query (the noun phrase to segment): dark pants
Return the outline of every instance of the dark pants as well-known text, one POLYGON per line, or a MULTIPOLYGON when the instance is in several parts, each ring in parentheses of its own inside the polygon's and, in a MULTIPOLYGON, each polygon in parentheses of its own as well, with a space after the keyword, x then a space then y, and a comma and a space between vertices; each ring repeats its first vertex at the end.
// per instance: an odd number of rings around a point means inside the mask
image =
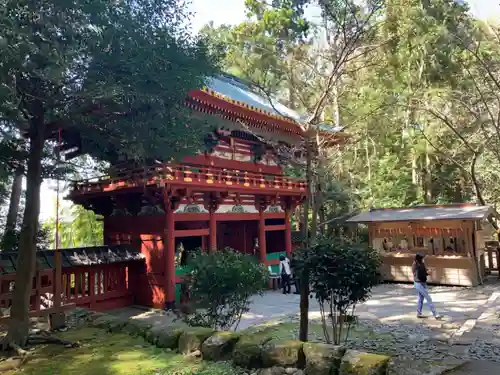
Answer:
POLYGON ((291 275, 286 274, 282 274, 281 277, 281 281, 284 295, 285 294, 289 294, 291 291, 291 275))
POLYGON ((300 281, 297 275, 294 275, 295 294, 300 294, 300 281))

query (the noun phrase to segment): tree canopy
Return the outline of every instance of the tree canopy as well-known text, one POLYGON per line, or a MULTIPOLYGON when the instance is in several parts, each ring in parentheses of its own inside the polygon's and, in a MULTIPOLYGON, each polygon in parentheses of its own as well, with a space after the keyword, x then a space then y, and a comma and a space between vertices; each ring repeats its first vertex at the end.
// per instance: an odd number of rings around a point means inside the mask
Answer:
POLYGON ((224 68, 257 84, 292 107, 312 115, 323 92, 327 99, 321 108, 321 120, 331 126, 340 125, 349 136, 349 141, 339 153, 325 161, 328 176, 349 191, 357 206, 363 208, 413 205, 423 203, 445 203, 475 201, 481 204, 496 204, 499 199, 495 170, 498 165, 498 82, 497 76, 500 59, 498 26, 474 19, 464 2, 441 0, 431 2, 390 0, 366 2, 365 6, 357 6, 355 1, 247 1, 248 18, 240 25, 215 27, 208 25, 201 31, 215 43, 224 44, 224 68), (335 83, 327 87, 328 78, 333 72, 335 83))
POLYGON ((166 160, 194 153, 199 150, 209 125, 206 120, 193 118, 184 103, 187 93, 203 86, 206 79, 217 71, 216 57, 209 52, 201 38, 193 38, 188 31, 188 14, 184 2, 176 0, 137 0, 57 1, 0 0, 0 127, 6 138, 18 130, 26 138, 26 201, 20 237, 18 263, 7 345, 25 345, 28 331, 28 314, 31 283, 35 268, 35 235, 38 230, 38 217, 40 209, 40 186, 43 175, 42 162, 46 147, 56 147, 60 135, 67 146, 75 146, 98 159, 113 162, 123 159, 153 159, 166 160))

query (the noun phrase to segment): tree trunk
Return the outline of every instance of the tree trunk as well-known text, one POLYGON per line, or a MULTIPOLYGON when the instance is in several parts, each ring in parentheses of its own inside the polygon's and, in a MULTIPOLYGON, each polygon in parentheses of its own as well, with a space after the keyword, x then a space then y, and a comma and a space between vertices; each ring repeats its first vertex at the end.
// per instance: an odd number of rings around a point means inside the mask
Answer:
MULTIPOLYGON (((482 193, 481 187, 476 175, 476 167, 477 161, 480 155, 479 153, 475 153, 471 162, 470 169, 469 173, 470 173, 477 201, 481 205, 487 205, 482 193)), ((493 215, 488 216, 488 221, 498 233, 499 227, 496 220, 500 220, 500 216, 495 210, 493 215)))
MULTIPOLYGON (((308 136, 306 140, 306 180, 308 184, 308 192, 304 206, 304 215, 303 236, 305 240, 306 246, 310 246, 311 242, 310 243, 309 229, 307 224, 308 222, 308 217, 313 197, 313 182, 312 159, 312 146, 310 137, 308 136)), ((302 272, 300 283, 300 316, 299 339, 304 342, 308 340, 308 327, 309 319, 308 321, 309 303, 309 276, 307 272, 302 272)))
POLYGON ((24 170, 23 166, 18 166, 15 171, 12 186, 8 212, 6 220, 5 230, 4 235, 2 242, 2 249, 6 251, 10 250, 13 244, 14 239, 14 232, 16 228, 17 221, 19 210, 20 201, 22 190, 22 185, 24 170))
POLYGON ((427 139, 425 143, 426 144, 425 159, 424 184, 423 188, 424 194, 424 204, 428 204, 432 203, 433 197, 432 180, 431 165, 431 161, 429 153, 429 145, 427 139))
POLYGON ((29 320, 30 298, 33 278, 35 273, 36 265, 36 236, 38 228, 38 222, 40 210, 40 191, 42 179, 41 174, 41 162, 43 150, 45 129, 44 125, 43 116, 32 120, 30 131, 30 146, 27 167, 26 202, 20 237, 20 243, 12 302, 8 332, 5 344, 12 347, 16 345, 21 347, 26 345, 29 331, 29 320))

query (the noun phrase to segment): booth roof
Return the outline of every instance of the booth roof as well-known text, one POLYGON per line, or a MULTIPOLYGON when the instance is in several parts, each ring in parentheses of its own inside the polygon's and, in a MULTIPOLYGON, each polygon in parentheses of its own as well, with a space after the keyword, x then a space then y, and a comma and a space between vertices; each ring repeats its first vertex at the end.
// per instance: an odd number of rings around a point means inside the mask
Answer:
POLYGON ((428 206, 422 206, 403 208, 375 209, 353 216, 346 222, 357 223, 390 222, 399 221, 421 221, 444 220, 478 220, 486 218, 493 210, 491 206, 482 206, 462 204, 463 205, 428 206))

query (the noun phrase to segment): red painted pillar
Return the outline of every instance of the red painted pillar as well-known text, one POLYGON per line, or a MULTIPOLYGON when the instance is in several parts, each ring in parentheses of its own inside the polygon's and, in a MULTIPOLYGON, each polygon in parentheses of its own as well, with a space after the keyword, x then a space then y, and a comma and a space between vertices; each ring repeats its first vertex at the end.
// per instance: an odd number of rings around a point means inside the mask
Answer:
POLYGON ((201 239, 202 243, 201 245, 201 249, 203 253, 207 252, 207 240, 206 236, 202 236, 201 239))
POLYGON ((285 213, 285 250, 288 258, 290 259, 292 250, 291 228, 291 210, 286 208, 285 213))
POLYGON ((266 243, 265 226, 264 209, 260 207, 259 212, 259 250, 260 260, 262 264, 266 264, 266 254, 267 256, 266 243))
POLYGON ((209 235, 210 233, 209 247, 208 252, 212 252, 217 250, 217 229, 215 213, 216 210, 212 207, 209 212, 209 235))
POLYGON ((164 288, 165 296, 165 309, 172 309, 175 304, 175 291, 176 287, 175 280, 175 241, 174 232, 175 228, 174 213, 169 200, 167 201, 166 224, 164 239, 165 272, 165 284, 164 288))

